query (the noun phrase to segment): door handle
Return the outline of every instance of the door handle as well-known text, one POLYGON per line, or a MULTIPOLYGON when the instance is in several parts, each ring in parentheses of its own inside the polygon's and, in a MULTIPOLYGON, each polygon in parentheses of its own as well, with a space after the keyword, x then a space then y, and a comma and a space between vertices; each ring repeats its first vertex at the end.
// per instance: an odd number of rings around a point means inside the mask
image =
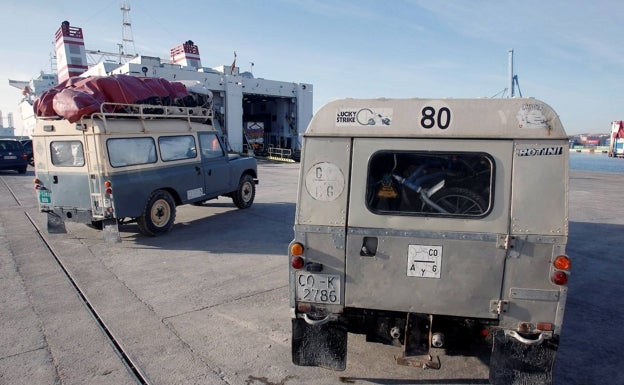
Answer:
POLYGON ((58 184, 58 176, 54 175, 56 176, 53 176, 53 184, 58 184))
POLYGON ((198 166, 196 166, 194 167, 197 174, 197 175, 201 175, 201 168, 198 166))

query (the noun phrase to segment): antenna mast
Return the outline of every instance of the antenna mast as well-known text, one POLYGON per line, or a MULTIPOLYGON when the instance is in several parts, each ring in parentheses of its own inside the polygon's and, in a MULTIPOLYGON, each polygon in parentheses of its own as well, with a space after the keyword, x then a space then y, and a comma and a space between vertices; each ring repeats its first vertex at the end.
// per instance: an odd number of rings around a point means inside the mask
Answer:
POLYGON ((513 64, 513 49, 508 51, 509 53, 509 78, 510 82, 509 89, 510 90, 509 97, 512 98, 515 96, 515 88, 517 85, 519 96, 522 97, 522 94, 519 86, 518 77, 517 75, 514 75, 513 64))
POLYGON ((514 75, 513 62, 513 49, 508 51, 509 80, 509 87, 504 89, 491 97, 493 98, 500 95, 503 99, 509 90, 509 95, 506 97, 511 98, 515 97, 515 90, 517 87, 519 96, 522 97, 522 95, 519 84, 517 75, 514 75))
POLYGON ((121 7, 122 12, 123 16, 122 25, 122 45, 120 45, 120 55, 136 55, 136 50, 134 44, 130 18, 129 13, 131 8, 129 2, 125 0, 122 0, 121 7))

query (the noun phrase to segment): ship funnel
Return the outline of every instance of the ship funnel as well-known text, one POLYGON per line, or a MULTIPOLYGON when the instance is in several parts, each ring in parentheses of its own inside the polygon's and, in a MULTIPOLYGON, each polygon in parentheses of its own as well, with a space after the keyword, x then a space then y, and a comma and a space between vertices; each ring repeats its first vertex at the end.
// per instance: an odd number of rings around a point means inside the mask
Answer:
POLYGON ((194 44, 194 42, 190 40, 186 41, 186 42, 175 47, 170 50, 170 54, 171 62, 178 65, 192 67, 197 69, 201 68, 201 61, 198 46, 194 44))
POLYGON ((78 76, 88 69, 87 60, 82 29, 77 27, 72 27, 68 21, 63 21, 55 36, 55 49, 57 61, 57 71, 59 84, 72 76, 78 76))

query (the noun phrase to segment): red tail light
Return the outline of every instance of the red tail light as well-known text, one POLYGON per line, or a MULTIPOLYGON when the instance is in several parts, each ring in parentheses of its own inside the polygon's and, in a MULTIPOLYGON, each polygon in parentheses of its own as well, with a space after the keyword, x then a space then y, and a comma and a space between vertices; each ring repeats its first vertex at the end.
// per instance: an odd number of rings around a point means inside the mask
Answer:
POLYGON ((293 256, 291 260, 291 266, 295 269, 299 269, 303 268, 304 264, 304 261, 302 257, 300 256, 293 256))
POLYGON ((554 284, 559 285, 566 285, 568 282, 568 272, 571 267, 571 262, 567 255, 558 255, 553 261, 553 267, 556 269, 551 276, 551 280, 554 284))
POLYGON ((551 278, 553 283, 557 285, 563 285, 567 284, 568 280, 568 276, 565 272, 561 271, 555 271, 552 276, 551 278))
POLYGON ((112 183, 108 180, 107 179, 104 183, 105 188, 106 186, 105 193, 107 195, 111 195, 113 192, 111 186, 112 188, 112 183))
POLYGON ((291 266, 295 269, 302 269, 305 263, 304 259, 302 257, 304 250, 304 245, 298 242, 293 242, 295 243, 292 243, 289 250, 291 255, 292 255, 291 262, 291 266))

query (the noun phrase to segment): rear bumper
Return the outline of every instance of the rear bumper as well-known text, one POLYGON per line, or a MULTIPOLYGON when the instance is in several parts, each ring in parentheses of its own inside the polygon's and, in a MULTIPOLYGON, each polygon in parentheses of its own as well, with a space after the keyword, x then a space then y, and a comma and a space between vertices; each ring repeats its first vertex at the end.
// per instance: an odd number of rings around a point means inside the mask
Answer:
POLYGON ((80 209, 72 208, 54 207, 52 212, 65 222, 71 222, 84 223, 89 224, 93 220, 91 211, 89 210, 80 209))
POLYGON ((27 167, 28 166, 28 162, 24 160, 23 161, 15 162, 9 162, 3 161, 0 165, 0 170, 16 170, 19 168, 27 167))

